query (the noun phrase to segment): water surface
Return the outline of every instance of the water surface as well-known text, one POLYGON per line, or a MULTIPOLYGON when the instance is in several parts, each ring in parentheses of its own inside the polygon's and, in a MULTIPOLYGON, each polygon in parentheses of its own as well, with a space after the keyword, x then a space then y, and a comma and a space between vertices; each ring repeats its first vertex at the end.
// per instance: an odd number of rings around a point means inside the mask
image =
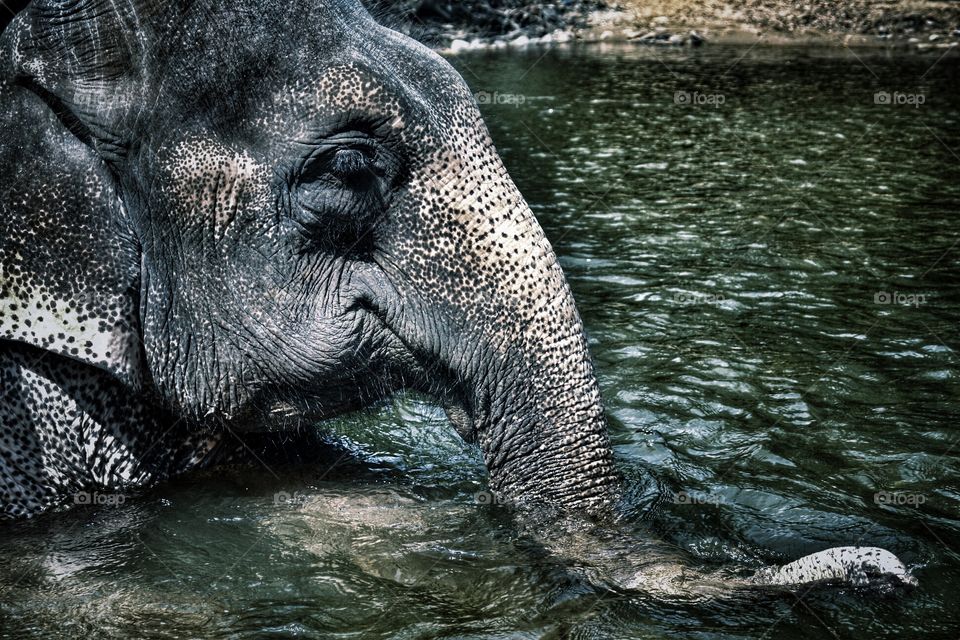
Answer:
POLYGON ((907 596, 857 592, 853 589, 801 590, 794 596, 685 605, 605 592, 577 581, 523 543, 503 507, 475 504, 486 483, 481 461, 426 399, 410 395, 324 426, 345 444, 312 469, 221 470, 190 476, 110 506, 81 508, 0 529, 0 633, 3 637, 446 638, 793 638, 956 637, 960 626, 960 483, 958 335, 960 316, 960 101, 958 55, 710 46, 694 51, 597 46, 466 55, 452 60, 478 94, 497 146, 560 256, 590 335, 620 467, 630 478, 655 477, 664 500, 637 489, 633 515, 704 567, 786 561, 833 545, 882 545, 912 565, 922 587, 907 596))

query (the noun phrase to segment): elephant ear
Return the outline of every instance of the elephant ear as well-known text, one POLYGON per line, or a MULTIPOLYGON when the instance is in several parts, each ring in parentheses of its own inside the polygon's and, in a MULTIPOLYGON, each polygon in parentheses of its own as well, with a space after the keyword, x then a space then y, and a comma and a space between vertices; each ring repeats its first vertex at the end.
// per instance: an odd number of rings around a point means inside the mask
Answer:
POLYGON ((30 3, 0 35, 0 172, 0 340, 23 343, 39 349, 38 356, 54 353, 91 364, 136 387, 140 383, 143 357, 138 323, 140 248, 128 222, 115 177, 115 164, 122 161, 120 138, 115 133, 133 82, 131 47, 127 37, 117 31, 127 20, 111 8, 113 3, 74 1, 30 3))

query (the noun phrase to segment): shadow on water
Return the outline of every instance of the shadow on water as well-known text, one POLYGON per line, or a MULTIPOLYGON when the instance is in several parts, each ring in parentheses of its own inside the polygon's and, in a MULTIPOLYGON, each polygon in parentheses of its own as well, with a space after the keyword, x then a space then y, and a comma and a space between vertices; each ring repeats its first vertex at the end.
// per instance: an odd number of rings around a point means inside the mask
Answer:
POLYGON ((561 257, 591 337, 620 466, 631 481, 624 507, 637 528, 683 550, 704 568, 782 562, 831 546, 861 543, 888 548, 912 566, 922 586, 905 597, 843 589, 800 591, 796 595, 693 604, 605 591, 577 579, 516 532, 505 508, 486 503, 484 470, 476 451, 460 441, 439 410, 415 395, 325 425, 341 443, 312 466, 217 470, 184 478, 146 492, 0 529, 0 637, 116 637, 609 638, 674 636, 705 638, 949 637, 960 628, 960 606, 954 587, 960 572, 958 318, 960 314, 960 235, 956 221, 960 196, 958 56, 711 46, 694 52, 609 46, 471 54, 452 60, 477 93, 498 147, 561 257))

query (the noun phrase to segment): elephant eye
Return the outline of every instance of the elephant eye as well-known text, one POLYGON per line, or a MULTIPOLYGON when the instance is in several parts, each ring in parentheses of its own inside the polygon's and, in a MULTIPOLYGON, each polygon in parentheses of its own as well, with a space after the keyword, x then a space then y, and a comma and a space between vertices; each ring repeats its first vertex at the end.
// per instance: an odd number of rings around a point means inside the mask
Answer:
POLYGON ((318 147, 288 184, 294 193, 292 216, 298 227, 304 231, 311 240, 330 247, 347 246, 354 248, 386 208, 394 160, 389 150, 381 151, 377 143, 354 135, 349 139, 334 140, 318 147))

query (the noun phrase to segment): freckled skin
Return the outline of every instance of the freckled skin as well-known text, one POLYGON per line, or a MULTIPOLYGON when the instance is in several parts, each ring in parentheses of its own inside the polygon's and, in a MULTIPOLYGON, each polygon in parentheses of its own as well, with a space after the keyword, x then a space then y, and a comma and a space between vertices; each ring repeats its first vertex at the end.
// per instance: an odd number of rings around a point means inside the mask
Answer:
MULTIPOLYGON (((26 517, 65 502, 78 490, 141 487, 191 469, 244 459, 252 448, 311 459, 310 436, 295 427, 368 403, 405 386, 436 394, 460 433, 480 445, 496 492, 542 513, 591 514, 610 521, 618 489, 598 389, 579 316, 553 250, 499 159, 466 84, 445 61, 406 37, 378 26, 355 1, 199 0, 190 3, 35 0, 0 35, 0 352, 0 517, 26 517), (287 453, 269 438, 274 431, 292 445, 287 453)), ((845 547, 817 553, 732 586, 786 584, 887 574, 909 583, 906 567, 883 549, 845 547)), ((628 574, 621 584, 685 594, 693 574, 676 562, 644 562, 642 572, 607 557, 607 575, 628 574)))

